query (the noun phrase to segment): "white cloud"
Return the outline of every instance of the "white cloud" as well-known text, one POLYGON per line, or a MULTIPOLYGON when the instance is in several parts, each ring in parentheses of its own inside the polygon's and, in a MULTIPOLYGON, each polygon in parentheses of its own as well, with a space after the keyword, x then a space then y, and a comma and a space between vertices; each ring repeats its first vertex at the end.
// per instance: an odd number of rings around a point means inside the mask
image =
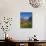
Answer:
POLYGON ((30 19, 29 18, 28 16, 23 18, 26 20, 30 19))

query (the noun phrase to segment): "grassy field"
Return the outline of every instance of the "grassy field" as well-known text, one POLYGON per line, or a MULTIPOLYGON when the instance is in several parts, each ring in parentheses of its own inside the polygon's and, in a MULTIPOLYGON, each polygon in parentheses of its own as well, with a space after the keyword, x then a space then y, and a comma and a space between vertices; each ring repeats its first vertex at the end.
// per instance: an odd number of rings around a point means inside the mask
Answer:
POLYGON ((25 22, 21 22, 20 26, 22 27, 20 28, 32 28, 32 21, 23 21, 25 22))

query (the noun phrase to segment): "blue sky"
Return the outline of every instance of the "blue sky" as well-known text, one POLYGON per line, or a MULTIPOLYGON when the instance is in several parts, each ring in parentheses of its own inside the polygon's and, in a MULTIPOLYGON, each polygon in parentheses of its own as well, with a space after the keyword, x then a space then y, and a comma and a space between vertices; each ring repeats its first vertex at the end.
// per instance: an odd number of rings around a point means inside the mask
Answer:
POLYGON ((29 17, 32 17, 32 12, 21 12, 20 14, 21 18, 25 19, 29 19, 29 17))

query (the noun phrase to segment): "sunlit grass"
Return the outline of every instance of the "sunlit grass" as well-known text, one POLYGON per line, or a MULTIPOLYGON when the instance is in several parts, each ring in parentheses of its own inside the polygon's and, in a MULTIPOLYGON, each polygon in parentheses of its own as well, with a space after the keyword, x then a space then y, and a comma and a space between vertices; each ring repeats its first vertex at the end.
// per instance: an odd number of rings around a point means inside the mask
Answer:
POLYGON ((30 22, 26 21, 28 22, 24 22, 20 24, 21 28, 32 28, 32 22, 30 22))

